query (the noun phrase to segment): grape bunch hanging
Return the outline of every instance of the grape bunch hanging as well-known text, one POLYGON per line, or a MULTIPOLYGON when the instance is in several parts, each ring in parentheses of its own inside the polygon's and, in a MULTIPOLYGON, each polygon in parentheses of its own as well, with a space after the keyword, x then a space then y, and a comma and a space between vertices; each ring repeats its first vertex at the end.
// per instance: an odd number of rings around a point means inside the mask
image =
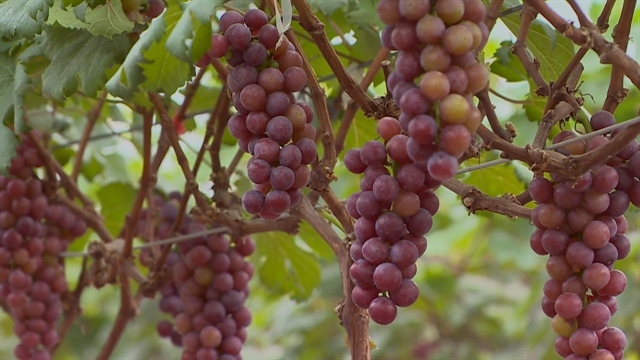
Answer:
POLYGON ((274 25, 268 23, 268 16, 260 9, 251 9, 243 15, 233 11, 226 12, 220 19, 220 34, 213 34, 211 49, 202 60, 200 64, 207 64, 211 59, 226 56, 227 63, 233 67, 226 80, 227 86, 231 90, 234 105, 237 111, 228 121, 228 130, 237 139, 242 150, 252 155, 247 167, 248 176, 256 188, 247 192, 242 197, 243 206, 249 214, 256 214, 265 219, 273 220, 298 203, 302 195, 300 190, 308 184, 311 175, 308 167, 318 156, 315 142, 316 130, 311 123, 314 115, 311 107, 303 102, 296 102, 295 94, 307 85, 307 76, 302 67, 302 57, 274 25))
POLYGON ((0 296, 5 299, 14 323, 13 331, 20 341, 14 351, 15 358, 22 360, 44 360, 51 359, 53 350, 58 342, 57 322, 63 312, 62 297, 67 291, 63 260, 58 255, 66 249, 72 241, 86 232, 86 223, 65 206, 52 202, 44 192, 44 184, 33 171, 44 164, 29 138, 23 137, 23 141, 17 149, 17 155, 12 161, 9 170, 10 177, 0 176, 0 296))
POLYGON ((372 320, 379 324, 390 324, 397 317, 397 307, 408 307, 418 299, 419 289, 412 280, 417 271, 416 261, 426 250, 428 244, 424 235, 432 228, 432 216, 438 211, 439 202, 432 189, 438 186, 439 182, 429 177, 420 166, 410 161, 405 146, 408 136, 401 133, 402 129, 398 120, 387 116, 378 121, 377 132, 387 145, 375 140, 369 141, 360 149, 351 149, 345 154, 344 161, 348 170, 357 174, 365 173, 360 184, 361 192, 352 194, 346 201, 347 212, 356 220, 354 227, 355 240, 350 246, 350 254, 354 262, 350 269, 350 276, 355 285, 352 291, 352 301, 359 307, 367 309, 372 320))
MULTIPOLYGON (((231 239, 225 234, 202 235, 204 236, 178 243, 175 251, 170 252, 165 263, 169 271, 160 290, 161 298, 159 305, 161 311, 172 316, 173 321, 161 320, 157 325, 157 331, 161 337, 170 338, 173 344, 183 348, 182 359, 208 359, 235 360, 240 358, 240 352, 247 337, 247 330, 252 318, 250 310, 244 305, 249 292, 248 283, 253 276, 254 268, 245 258, 253 253, 255 246, 252 239, 246 236, 231 239)), ((138 236, 149 243, 166 238, 171 237, 174 224, 178 216, 181 195, 177 193, 170 193, 168 201, 159 196, 154 199, 154 206, 143 210, 138 228, 138 236)), ((184 235, 204 232, 208 227, 184 215, 178 233, 184 235)), ((157 247, 144 248, 141 254, 141 262, 146 266, 151 266, 156 258, 153 251, 160 252, 157 247)))
POLYGON ((398 50, 394 72, 390 75, 387 84, 394 100, 400 109, 400 118, 384 117, 378 121, 377 133, 384 142, 369 141, 360 149, 351 149, 345 154, 344 161, 348 170, 355 174, 365 174, 360 184, 360 192, 349 197, 346 204, 348 212, 356 221, 354 231, 356 239, 350 249, 354 263, 349 272, 355 285, 351 299, 357 306, 367 309, 372 320, 380 324, 390 324, 397 315, 397 307, 411 306, 418 298, 418 289, 412 279, 416 272, 416 261, 425 251, 427 246, 426 233, 432 228, 432 216, 438 211, 439 203, 433 191, 444 181, 452 177, 458 169, 459 161, 471 144, 471 135, 480 124, 481 114, 472 101, 472 95, 488 85, 488 72, 484 65, 476 61, 476 52, 486 43, 488 31, 482 22, 486 11, 482 1, 381 0, 377 8, 381 20, 387 24, 382 33, 383 45, 392 50, 398 50))
POLYGON ((472 101, 472 95, 488 86, 489 72, 484 65, 476 60, 476 52, 482 48, 488 39, 488 30, 482 21, 487 10, 481 0, 381 0, 377 7, 379 17, 387 25, 382 32, 382 45, 391 50, 398 50, 393 73, 389 77, 387 85, 401 113, 398 119, 404 133, 409 136, 406 143, 407 153, 411 161, 421 166, 436 180, 443 181, 453 176, 458 168, 459 160, 471 144, 471 135, 479 126, 482 116, 472 101))
MULTIPOLYGON (((615 262, 628 256, 631 249, 630 241, 626 235, 628 224, 624 215, 631 203, 640 207, 640 153, 635 139, 605 163, 595 167, 576 180, 563 179, 551 172, 551 180, 541 176, 531 182, 529 192, 537 204, 532 214, 532 222, 537 228, 530 238, 531 247, 538 255, 549 255, 546 267, 550 278, 543 287, 542 311, 552 319, 552 327, 558 336, 555 343, 557 353, 567 359, 622 359, 626 342, 625 334, 619 329, 607 325, 619 306, 616 297, 623 292, 627 284, 627 279, 624 273, 614 268, 615 262)), ((623 130, 619 130, 606 135, 564 146, 558 150, 568 155, 578 155, 602 146, 623 130)), ((591 117, 591 126, 595 131, 615 124, 613 115, 605 111, 599 111, 591 117)), ((554 138, 555 143, 577 137, 573 132, 563 131, 554 138)))

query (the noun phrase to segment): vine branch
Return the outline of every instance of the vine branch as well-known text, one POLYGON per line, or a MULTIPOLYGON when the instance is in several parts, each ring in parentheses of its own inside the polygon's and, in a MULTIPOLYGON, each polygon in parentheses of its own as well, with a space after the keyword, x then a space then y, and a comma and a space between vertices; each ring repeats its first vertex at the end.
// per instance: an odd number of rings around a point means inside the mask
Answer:
POLYGON ((506 194, 501 197, 492 197, 487 195, 475 187, 467 185, 458 180, 452 178, 443 182, 443 186, 460 196, 463 204, 470 212, 474 214, 478 211, 483 210, 512 217, 518 217, 530 219, 532 210, 521 205, 514 194, 506 194))
POLYGON ((340 238, 331 227, 332 226, 315 211, 308 198, 303 197, 300 202, 294 209, 301 217, 307 221, 310 225, 327 243, 332 249, 338 260, 342 281, 343 293, 344 299, 336 310, 341 322, 347 333, 349 346, 351 353, 351 358, 355 360, 370 360, 369 317, 366 311, 356 306, 351 299, 351 293, 354 286, 349 276, 349 271, 352 261, 348 249, 340 238))
POLYGON ((375 102, 367 96, 366 92, 362 90, 348 73, 340 61, 324 30, 324 25, 315 14, 306 0, 292 0, 293 4, 298 11, 300 16, 300 24, 311 36, 339 81, 345 91, 364 111, 367 116, 373 114, 377 109, 375 102))

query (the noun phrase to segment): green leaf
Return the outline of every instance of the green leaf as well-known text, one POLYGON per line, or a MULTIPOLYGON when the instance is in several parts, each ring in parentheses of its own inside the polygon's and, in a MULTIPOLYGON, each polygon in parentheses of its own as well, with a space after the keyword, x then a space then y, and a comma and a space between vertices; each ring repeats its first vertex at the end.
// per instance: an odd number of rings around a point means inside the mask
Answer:
POLYGON ((273 292, 280 294, 290 294, 295 300, 300 301, 307 299, 318 285, 321 278, 320 266, 317 258, 312 254, 301 249, 295 244, 293 236, 280 232, 269 232, 256 235, 257 253, 263 260, 258 270, 261 282, 273 292))
POLYGON ((61 6, 61 0, 55 0, 55 5, 51 10, 47 23, 52 25, 56 22, 64 27, 79 29, 85 29, 94 35, 103 36, 108 38, 112 38, 116 35, 130 32, 133 28, 135 23, 129 20, 123 12, 121 0, 112 0, 104 5, 98 6, 95 9, 87 8, 86 3, 79 7, 66 9, 61 6), (78 17, 76 11, 80 14, 78 17))
POLYGON ((335 256, 332 249, 316 231, 306 222, 300 222, 299 238, 301 239, 313 250, 316 255, 322 259, 331 259, 335 256))
POLYGON ((331 15, 335 11, 343 7, 345 7, 349 4, 351 0, 334 0, 330 1, 324 0, 308 0, 309 4, 315 9, 328 15, 331 15))
POLYGON ((161 17, 155 19, 129 52, 123 63, 109 80, 106 85, 107 90, 112 94, 127 100, 135 98, 140 88, 149 91, 162 91, 168 93, 173 93, 179 87, 193 74, 193 65, 180 61, 169 53, 165 45, 167 38, 181 17, 182 11, 179 3, 174 0, 170 2, 168 7, 161 17))
POLYGON ((176 5, 169 8, 174 10, 167 12, 160 21, 166 22, 165 35, 161 41, 153 43, 144 54, 145 59, 150 60, 141 64, 146 81, 141 86, 144 90, 152 92, 163 92, 167 94, 172 94, 190 78, 194 75, 194 68, 191 64, 191 61, 186 62, 178 59, 169 51, 167 41, 174 28, 181 17, 180 7, 176 5))
MULTIPOLYGON (((549 25, 535 18, 531 25, 526 42, 527 48, 534 56, 540 60, 540 72, 546 81, 556 80, 560 75, 572 58, 575 52, 574 44, 571 40, 561 35, 549 25)), ((519 31, 521 21, 519 13, 500 18, 516 37, 519 31)), ((505 1, 503 9, 518 5, 516 0, 505 1)))
MULTIPOLYGON (((205 111, 210 111, 213 107, 215 103, 220 95, 221 87, 217 86, 213 87, 202 85, 200 85, 197 90, 191 101, 187 110, 187 113, 193 113, 205 111)), ((179 91, 184 95, 184 88, 179 91)))
POLYGON ((16 150, 17 145, 18 147, 18 142, 14 134, 10 129, 5 126, 0 122, 0 174, 6 175, 12 158, 15 156, 16 150))
MULTIPOLYGON (((500 196, 506 194, 516 194, 516 195, 525 190, 525 184, 517 176, 515 167, 508 163, 478 170, 472 172, 463 180, 465 184, 474 186, 489 196, 500 196)), ((467 165, 474 165, 472 162, 467 165)))
POLYGON ((187 4, 178 21, 166 41, 166 47, 173 56, 185 62, 193 62, 198 60, 210 48, 211 30, 211 20, 215 18, 216 7, 221 4, 221 0, 193 0, 187 4))
POLYGON ((16 66, 15 59, 3 53, 0 53, 0 123, 10 109, 12 108, 14 100, 14 88, 15 66, 16 66))
POLYGON ((112 183, 105 186, 98 191, 97 195, 101 205, 101 213, 104 218, 106 227, 112 235, 117 236, 123 226, 125 218, 132 208, 137 195, 138 191, 129 184, 123 183, 112 183))
POLYGON ((75 154, 75 153, 70 147, 64 146, 65 147, 60 147, 56 149, 53 151, 53 155, 57 162, 62 166, 66 165, 71 159, 75 154))
POLYGON ((77 6, 82 3, 83 3, 83 0, 62 0, 64 7, 73 7, 77 6))
POLYGON ((509 82, 529 81, 529 77, 524 67, 517 57, 512 53, 511 48, 513 44, 511 41, 503 41, 500 48, 497 49, 494 55, 497 60, 491 63, 490 68, 491 72, 502 77, 509 82))
POLYGON ((86 177, 88 181, 91 181, 104 170, 104 166, 94 157, 92 156, 88 162, 84 162, 81 168, 81 173, 86 177))
POLYGON ((53 0, 9 0, 0 4, 0 24, 3 24, 0 28, 0 36, 4 36, 8 38, 25 38, 32 39, 34 36, 42 31, 43 22, 46 20, 49 14, 49 8, 53 5, 53 0))
POLYGON ((56 99, 61 100, 75 92, 78 87, 89 96, 94 97, 103 86, 107 78, 105 72, 111 66, 122 61, 129 50, 130 44, 127 35, 122 34, 111 39, 101 36, 94 36, 86 30, 73 30, 58 26, 47 25, 44 30, 45 36, 42 45, 43 51, 52 62, 43 74, 43 93, 56 99))
POLYGON ((376 122, 369 118, 365 117, 361 111, 357 111, 356 115, 345 139, 344 151, 340 154, 342 159, 347 149, 361 148, 363 144, 369 140, 379 138, 376 129, 376 122))

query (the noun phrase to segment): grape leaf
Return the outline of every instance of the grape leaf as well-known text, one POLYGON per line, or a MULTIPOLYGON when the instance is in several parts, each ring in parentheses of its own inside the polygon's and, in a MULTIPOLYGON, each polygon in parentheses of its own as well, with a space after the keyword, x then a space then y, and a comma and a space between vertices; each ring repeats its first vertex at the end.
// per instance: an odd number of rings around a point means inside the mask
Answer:
POLYGON ((13 125, 15 130, 20 133, 26 129, 23 118, 24 96, 25 92, 29 87, 29 77, 24 66, 21 61, 31 53, 34 46, 30 46, 19 55, 17 59, 4 54, 0 54, 0 120, 5 119, 13 108, 13 125))
POLYGON ((169 53, 165 45, 167 39, 181 17, 182 13, 181 7, 179 2, 172 0, 163 14, 152 22, 150 26, 142 35, 129 52, 123 63, 111 78, 107 81, 106 88, 112 94, 128 100, 135 98, 139 89, 150 91, 162 91, 168 93, 172 93, 186 81, 193 73, 193 65, 179 60, 169 53))
MULTIPOLYGON (((540 60, 540 72, 547 82, 558 78, 572 58, 575 52, 574 44, 571 40, 559 34, 558 32, 549 25, 537 19, 535 19, 531 24, 526 43, 527 48, 534 56, 540 60)), ((515 36, 518 36, 521 21, 520 14, 513 14, 500 18, 503 22, 515 36)), ((503 9, 509 8, 515 5, 520 5, 514 0, 507 0, 503 6, 503 9)))
POLYGON ((491 63, 490 68, 491 72, 502 77, 509 82, 517 82, 529 80, 529 77, 524 67, 517 57, 512 53, 511 48, 513 44, 511 41, 503 41, 500 46, 493 55, 498 60, 491 63))
POLYGON ((44 40, 42 44, 42 50, 52 62, 43 74, 43 93, 56 99, 61 100, 75 92, 78 87, 89 96, 95 96, 98 90, 103 87, 106 77, 105 70, 117 63, 121 62, 129 50, 130 44, 128 37, 124 34, 119 35, 111 39, 101 36, 94 36, 86 30, 74 30, 58 26, 46 25, 44 31, 44 40))
POLYGON ((211 30, 211 19, 218 20, 215 16, 215 10, 222 0, 193 0, 187 4, 185 8, 166 41, 166 47, 173 56, 185 62, 196 62, 210 48, 211 30))
POLYGON ((79 5, 84 2, 82 1, 84 0, 62 0, 64 7, 74 7, 79 5))
POLYGON ((180 86, 184 85, 185 81, 194 75, 194 68, 191 64, 191 61, 185 62, 173 56, 169 49, 167 41, 181 18, 182 14, 180 3, 175 2, 174 6, 170 6, 168 10, 173 10, 165 12, 162 20, 166 22, 165 33, 161 41, 153 43, 144 54, 145 58, 150 61, 141 64, 146 81, 141 86, 144 90, 154 92, 162 92, 170 94, 176 91, 180 86))
POLYGON ((46 20, 49 14, 49 8, 53 5, 53 0, 9 0, 0 4, 0 24, 3 24, 0 28, 0 36, 4 36, 8 38, 25 38, 32 39, 34 36, 42 31, 43 22, 46 20))
POLYGON ((361 148, 363 144, 369 140, 379 138, 376 129, 376 122, 369 118, 365 117, 361 111, 358 110, 348 133, 346 137, 344 147, 345 151, 342 152, 340 158, 342 159, 347 150, 355 148, 361 148))
POLYGON ((320 282, 321 274, 319 262, 315 255, 301 249, 295 244, 293 236, 280 232, 270 232, 254 235, 257 246, 257 254, 262 260, 258 272, 262 283, 275 293, 282 294, 290 294, 294 300, 302 301, 308 298, 320 282))
POLYGON ((61 6, 61 0, 56 0, 52 9, 51 9, 47 23, 52 25, 56 22, 61 25, 68 28, 83 29, 88 30, 91 34, 111 38, 119 34, 131 31, 136 24, 128 19, 122 9, 122 5, 121 0, 112 0, 104 5, 98 6, 94 9, 88 8, 85 3, 80 7, 70 8, 66 9, 61 6), (78 9, 80 16, 76 16, 76 9, 78 9))
POLYGON ((123 225, 126 216, 132 208, 138 192, 130 184, 118 182, 114 182, 105 186, 98 190, 97 195, 101 205, 101 213, 104 218, 105 225, 111 234, 115 236, 119 233, 123 225))
POLYGON ((0 175, 6 175, 9 166, 12 158, 14 157, 16 152, 15 149, 18 144, 18 142, 15 136, 12 131, 0 122, 0 175))
POLYGON ((330 1, 322 0, 309 0, 308 2, 315 11, 316 9, 325 14, 330 15, 337 10, 348 5, 351 0, 334 0, 330 1))
POLYGON ((525 190, 525 184, 518 177, 515 169, 513 165, 507 163, 507 164, 498 165, 473 171, 463 180, 465 184, 477 187, 481 191, 490 196, 500 196, 507 193, 516 195, 525 190))
POLYGON ((3 53, 0 53, 0 120, 2 120, 13 105, 14 97, 14 89, 15 63, 15 59, 3 53))
MULTIPOLYGON (((221 87, 219 86, 215 86, 213 87, 204 85, 200 85, 197 90, 191 101, 187 110, 188 113, 194 113, 206 111, 210 111, 214 105, 216 100, 220 97, 221 87)), ((184 90, 181 88, 180 93, 184 94, 184 90)))
POLYGON ((303 241, 313 250, 316 255, 322 259, 332 259, 334 256, 333 250, 331 248, 323 238, 306 222, 301 222, 300 227, 299 238, 303 241))

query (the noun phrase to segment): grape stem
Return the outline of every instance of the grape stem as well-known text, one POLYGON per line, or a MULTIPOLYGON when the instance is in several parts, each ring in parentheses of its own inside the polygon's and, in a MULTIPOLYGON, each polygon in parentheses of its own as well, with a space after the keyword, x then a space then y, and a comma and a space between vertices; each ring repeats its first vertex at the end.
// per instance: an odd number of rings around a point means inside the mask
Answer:
POLYGON ((521 16, 521 24, 516 42, 512 47, 512 52, 517 56, 524 67, 528 75, 531 77, 538 87, 536 94, 543 96, 548 96, 550 92, 549 85, 545 80, 539 70, 540 64, 538 58, 530 59, 529 54, 526 49, 526 43, 532 21, 536 18, 537 12, 529 5, 525 2, 523 5, 521 16))
POLYGON ((461 196, 462 204, 469 209, 469 213, 474 214, 478 211, 484 210, 512 217, 517 217, 530 219, 532 210, 522 206, 517 203, 516 195, 510 194, 506 194, 501 197, 492 197, 487 195, 475 187, 467 185, 458 180, 452 178, 444 181, 443 186, 461 196))
POLYGON ((107 96, 104 90, 97 101, 87 115, 87 121, 84 127, 82 136, 80 140, 78 149, 75 155, 72 172, 71 173, 71 179, 76 183, 81 170, 84 152, 89 141, 92 130, 99 117, 107 96))
POLYGON ((531 99, 519 100, 510 98, 489 87, 488 90, 490 93, 508 102, 515 104, 527 105, 531 103, 532 101, 531 99))
MULTIPOLYGON (((629 40, 629 34, 636 4, 636 0, 624 0, 622 7, 621 15, 618 23, 614 28, 612 35, 614 42, 619 46, 621 50, 626 52, 629 40)), ((620 66, 614 65, 612 69, 611 77, 606 99, 602 108, 612 113, 628 94, 628 89, 623 87, 623 78, 624 74, 620 66)), ((600 29, 600 17, 597 22, 600 29)), ((602 11, 604 15, 605 10, 602 11)))
POLYGON ((338 80, 345 91, 364 111, 367 116, 370 116, 376 112, 377 106, 373 100, 367 96, 366 92, 361 89, 347 72, 339 59, 324 30, 324 25, 315 14, 306 0, 292 0, 293 4, 298 11, 300 16, 300 24, 311 36, 332 70, 336 75, 338 80))
MULTIPOLYGON (((344 143, 352 123, 359 108, 358 104, 355 101, 351 100, 348 104, 343 116, 343 120, 337 133, 335 140, 335 144, 336 154, 340 154, 344 147, 344 143)), ((359 85, 364 91, 370 86, 375 76, 381 68, 381 62, 387 58, 390 52, 387 48, 381 47, 361 81, 359 85)))
POLYGON ((189 167, 189 163, 178 141, 177 135, 175 131, 171 120, 163 104, 162 98, 157 93, 149 93, 149 97, 159 115, 160 119, 162 123, 163 131, 169 139, 170 144, 174 151, 179 164, 186 179, 189 189, 195 197, 197 206, 203 211, 206 211, 208 204, 206 199, 202 193, 198 190, 198 186, 192 171, 189 167))
MULTIPOLYGON (((494 134, 508 142, 512 142, 513 138, 510 133, 505 130, 502 126, 497 116, 493 105, 490 100, 487 88, 486 88, 477 93, 476 95, 479 100, 480 109, 486 116, 489 123, 494 134)), ((482 135, 478 134, 483 138, 484 143, 488 143, 486 139, 482 135)))
POLYGON ((366 311, 356 306, 351 299, 351 293, 354 286, 349 276, 349 268, 353 262, 349 254, 349 249, 345 245, 343 241, 331 227, 332 226, 317 213, 308 199, 304 196, 298 205, 294 208, 294 212, 298 213, 327 243, 332 249, 335 254, 339 264, 342 281, 343 293, 344 298, 335 310, 341 322, 347 333, 350 351, 351 351, 351 358, 355 360, 367 360, 371 359, 370 350, 369 325, 369 317, 366 311))
MULTIPOLYGON (((491 0, 487 6, 487 10, 484 22, 488 29, 490 33, 499 17, 509 15, 510 13, 501 14, 503 13, 501 11, 504 0, 491 0)), ((516 6, 517 10, 520 10, 521 5, 516 6)), ((510 8, 505 11, 511 10, 510 8)))
POLYGON ((126 226, 125 231, 125 247, 122 256, 126 259, 131 256, 133 239, 134 235, 140 216, 141 211, 144 201, 149 189, 154 187, 156 177, 152 178, 151 165, 151 130, 153 122, 153 111, 148 110, 143 115, 143 168, 139 183, 140 188, 133 205, 132 209, 126 218, 125 222, 126 226))
POLYGON ((316 176, 315 179, 323 179, 323 187, 328 187, 328 178, 324 175, 324 171, 332 172, 337 160, 335 149, 333 131, 324 91, 321 87, 310 64, 308 59, 303 50, 292 29, 289 29, 286 33, 287 38, 294 46, 297 52, 301 55, 303 63, 303 68, 307 76, 309 88, 311 93, 314 106, 319 120, 321 133, 320 137, 323 145, 324 153, 322 161, 323 166, 319 166, 318 161, 314 161, 312 165, 314 169, 321 168, 321 176, 316 176))
MULTIPOLYGON (((478 134, 484 138, 490 139, 490 142, 487 144, 489 148, 502 151, 507 158, 524 161, 530 165, 532 170, 536 172, 553 172, 570 179, 576 178, 583 174, 597 164, 603 162, 609 157, 623 149, 626 145, 640 133, 640 117, 636 117, 625 122, 624 125, 618 124, 621 127, 627 126, 627 130, 617 135, 604 145, 581 155, 567 157, 550 149, 543 150, 534 148, 528 145, 524 148, 519 147, 502 139, 482 125, 477 129, 478 134)), ((617 125, 602 130, 609 132, 617 125)))
MULTIPOLYGON (((615 124, 605 128, 572 138, 563 141, 543 148, 547 150, 554 150, 568 145, 586 140, 590 138, 611 132, 615 130, 630 126, 640 122, 640 117, 637 117, 624 122, 615 124)), ((511 159, 498 159, 460 169, 456 173, 456 175, 474 171, 499 165, 510 162, 511 162, 511 159)))
MULTIPOLYGON (((640 64, 625 53, 617 44, 607 41, 596 27, 590 23, 590 26, 579 29, 575 28, 571 23, 567 21, 546 5, 545 0, 523 0, 547 19, 555 28, 578 45, 586 45, 593 49, 600 57, 600 62, 604 64, 611 64, 619 67, 624 74, 629 78, 636 87, 640 87, 640 64)), ((577 11, 582 12, 578 8, 577 11)))
MULTIPOLYGON (((608 29, 609 25, 609 19, 613 8, 615 4, 616 0, 606 0, 606 2, 600 15, 597 20, 596 26, 599 28, 601 32, 605 32, 608 29)), ((634 2, 634 0, 629 1, 634 2)))

